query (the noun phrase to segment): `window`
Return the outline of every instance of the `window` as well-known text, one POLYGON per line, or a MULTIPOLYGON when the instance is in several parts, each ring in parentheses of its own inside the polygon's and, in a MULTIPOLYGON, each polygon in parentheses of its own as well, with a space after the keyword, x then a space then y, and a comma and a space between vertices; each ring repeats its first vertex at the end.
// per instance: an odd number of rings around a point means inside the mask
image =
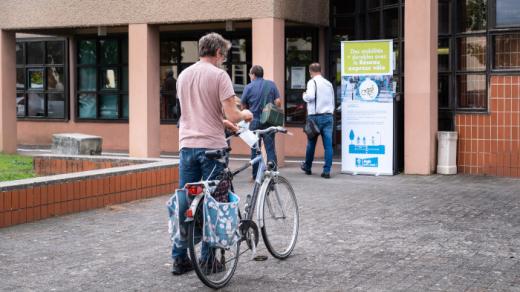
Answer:
MULTIPOLYGON (((439 119, 453 115, 455 111, 485 111, 487 107, 487 73, 489 69, 488 63, 487 28, 487 13, 488 9, 486 0, 439 0, 439 25, 438 58, 438 89, 439 119)), ((439 120, 440 130, 453 130, 453 121, 443 121, 439 120)))
POLYGON ((520 26, 520 6, 518 0, 493 0, 496 1, 495 6, 495 19, 496 23, 495 23, 497 27, 516 27, 520 26))
MULTIPOLYGON (((160 47, 160 117, 162 123, 175 123, 178 119, 177 115, 176 82, 179 74, 186 68, 199 60, 198 53, 198 39, 205 33, 198 33, 193 36, 177 35, 169 35, 165 33, 161 36, 160 47)), ((236 95, 240 97, 244 89, 248 82, 248 71, 251 66, 251 43, 250 35, 241 32, 231 35, 221 34, 231 42, 231 47, 228 53, 227 60, 223 65, 223 69, 230 75, 236 95)))
POLYGON ((100 119, 109 120, 117 120, 128 119, 128 47, 126 38, 88 38, 78 40, 77 45, 77 116, 80 120, 100 119))
POLYGON ((308 70, 308 66, 313 62, 318 62, 317 53, 315 41, 317 32, 304 32, 288 31, 286 34, 286 55, 285 106, 285 115, 287 123, 295 123, 304 124, 306 115, 306 103, 302 100, 302 95, 306 88, 306 84, 310 77, 308 70))
POLYGON ((500 70, 520 70, 520 33, 509 33, 511 34, 495 35, 493 37, 494 54, 493 57, 493 69, 500 70))
POLYGON ((18 40, 16 44, 16 84, 17 118, 65 119, 67 115, 66 66, 66 42, 61 39, 41 39, 33 40, 18 40))

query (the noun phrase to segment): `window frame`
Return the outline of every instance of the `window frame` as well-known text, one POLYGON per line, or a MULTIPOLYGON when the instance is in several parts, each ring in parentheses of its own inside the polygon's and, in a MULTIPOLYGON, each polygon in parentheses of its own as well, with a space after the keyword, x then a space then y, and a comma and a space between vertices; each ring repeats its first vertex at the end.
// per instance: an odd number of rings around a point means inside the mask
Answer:
MULTIPOLYGON (((75 90, 74 97, 75 109, 74 122, 81 123, 85 122, 92 123, 128 123, 129 117, 123 117, 123 108, 124 96, 129 96, 129 87, 126 91, 123 87, 123 72, 125 67, 129 68, 129 60, 123 60, 123 48, 128 49, 128 35, 116 34, 108 36, 84 35, 79 36, 74 39, 76 51, 74 55, 75 61, 75 90), (101 59, 100 40, 117 40, 118 44, 118 63, 114 64, 102 64, 101 59), (100 105, 101 95, 117 95, 118 105, 118 118, 100 118, 100 105), (80 49, 79 42, 88 40, 95 41, 96 45, 96 64, 79 64, 79 57, 80 49), (80 118, 79 96, 82 94, 94 94, 96 103, 96 118, 80 118), (80 90, 80 76, 79 72, 81 68, 95 68, 96 72, 96 90, 80 90), (116 68, 119 77, 117 89, 101 89, 101 80, 103 69, 116 68), (126 47, 124 44, 126 41, 126 47)), ((126 81, 129 85, 129 80, 126 81)), ((128 56, 128 53, 124 55, 128 56)))
MULTIPOLYGON (((173 63, 163 63, 159 60, 159 70, 164 66, 177 66, 177 76, 186 68, 195 63, 191 62, 183 62, 180 58, 182 54, 182 47, 181 43, 187 41, 194 41, 198 42, 201 37, 209 32, 206 30, 196 30, 194 31, 189 31, 175 32, 163 31, 160 33, 159 50, 160 55, 161 42, 178 42, 179 49, 176 55, 177 61, 173 63)), ((246 83, 250 82, 249 76, 247 74, 252 66, 252 33, 250 29, 238 29, 233 31, 217 30, 212 30, 223 36, 227 40, 231 41, 237 39, 245 39, 246 43, 246 62, 232 62, 231 49, 228 52, 227 58, 223 65, 226 66, 226 70, 231 80, 232 76, 232 65, 246 65, 246 75, 245 73, 246 83)), ((160 119, 160 124, 178 124, 178 116, 174 119, 160 119)), ((159 98, 162 98, 162 95, 167 92, 160 90, 159 94, 159 98)))
MULTIPOLYGON (((319 62, 319 32, 317 28, 313 27, 287 27, 287 25, 285 29, 284 48, 284 55, 286 55, 287 49, 287 38, 295 38, 310 37, 312 46, 311 55, 311 62, 319 62)), ((284 63, 284 83, 285 95, 283 99, 284 116, 284 121, 287 126, 295 127, 303 127, 305 124, 305 117, 307 116, 306 104, 303 100, 301 100, 304 105, 305 111, 305 116, 302 121, 288 121, 287 108, 288 99, 287 98, 289 92, 305 92, 305 89, 290 89, 290 80, 287 80, 287 71, 289 67, 296 65, 305 67, 306 81, 310 80, 310 74, 308 71, 308 67, 310 63, 301 64, 297 63, 291 63, 287 62, 287 56, 285 56, 284 63)))
POLYGON ((67 38, 61 37, 31 37, 29 38, 22 38, 16 39, 16 44, 22 44, 23 56, 23 64, 16 63, 15 70, 19 69, 23 69, 24 73, 24 88, 22 89, 15 88, 16 96, 23 95, 25 103, 24 114, 23 116, 19 116, 17 111, 16 116, 17 121, 32 121, 55 122, 68 122, 70 119, 70 114, 69 109, 70 105, 69 100, 69 42, 67 38), (64 103, 63 114, 63 118, 49 117, 48 114, 48 97, 52 94, 63 94, 64 103), (61 42, 63 46, 63 63, 55 65, 47 63, 47 42, 61 42), (44 64, 28 64, 27 44, 33 42, 43 42, 44 64), (48 89, 47 74, 48 68, 56 67, 63 68, 63 90, 48 89), (29 116, 29 102, 28 97, 30 93, 42 94, 44 97, 44 116, 29 116), (39 69, 43 70, 43 87, 41 90, 31 89, 28 86, 28 76, 27 72, 33 69, 39 69))

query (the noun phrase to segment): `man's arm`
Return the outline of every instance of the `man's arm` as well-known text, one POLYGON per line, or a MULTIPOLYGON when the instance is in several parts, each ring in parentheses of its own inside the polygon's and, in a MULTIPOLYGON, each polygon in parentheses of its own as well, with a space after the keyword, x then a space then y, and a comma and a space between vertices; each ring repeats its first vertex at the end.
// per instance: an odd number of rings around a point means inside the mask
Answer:
POLYGON ((308 81, 307 85, 307 89, 303 94, 303 100, 306 102, 310 102, 315 100, 315 85, 312 79, 308 81))
POLYGON ((282 107, 282 101, 280 97, 277 97, 274 101, 275 105, 280 108, 282 107))
POLYGON ((237 123, 241 121, 241 120, 245 120, 247 122, 252 121, 253 117, 252 113, 248 110, 246 109, 241 111, 237 108, 234 100, 236 96, 232 96, 222 101, 222 103, 226 119, 233 123, 237 123))

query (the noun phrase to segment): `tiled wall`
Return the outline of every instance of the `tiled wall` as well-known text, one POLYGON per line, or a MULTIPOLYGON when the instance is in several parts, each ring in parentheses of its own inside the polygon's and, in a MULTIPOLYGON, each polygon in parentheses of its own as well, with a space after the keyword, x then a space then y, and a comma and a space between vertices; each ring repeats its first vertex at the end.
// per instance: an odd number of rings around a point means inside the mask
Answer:
POLYGON ((174 191, 178 183, 178 170, 177 165, 173 165, 141 169, 133 171, 125 171, 94 175, 77 176, 73 179, 61 178, 54 178, 44 182, 22 185, 0 189, 0 228, 66 214, 78 212, 145 198, 169 194, 174 191))
POLYGON ((491 76, 489 92, 489 113, 481 114, 456 114, 456 129, 458 133, 458 172, 469 174, 482 174, 496 176, 503 176, 520 177, 520 76, 491 76))

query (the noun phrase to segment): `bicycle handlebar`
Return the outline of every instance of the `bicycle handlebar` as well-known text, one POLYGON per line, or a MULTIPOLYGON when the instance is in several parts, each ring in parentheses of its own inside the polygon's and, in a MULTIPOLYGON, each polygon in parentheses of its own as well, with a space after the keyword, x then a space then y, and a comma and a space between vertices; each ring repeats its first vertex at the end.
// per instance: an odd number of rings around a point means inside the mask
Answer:
POLYGON ((272 132, 276 133, 278 132, 286 134, 289 131, 285 128, 280 126, 273 126, 266 129, 260 130, 254 130, 253 132, 258 135, 262 135, 267 134, 272 132))

